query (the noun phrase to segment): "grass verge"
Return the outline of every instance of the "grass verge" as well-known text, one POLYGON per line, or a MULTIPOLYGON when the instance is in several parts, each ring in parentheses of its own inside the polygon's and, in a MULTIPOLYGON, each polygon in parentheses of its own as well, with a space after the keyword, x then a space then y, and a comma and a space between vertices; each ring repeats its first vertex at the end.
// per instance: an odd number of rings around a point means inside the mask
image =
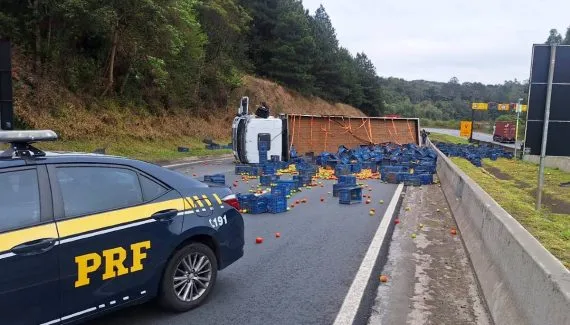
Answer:
POLYGON ((527 162, 500 159, 496 161, 484 159, 482 168, 477 168, 464 158, 452 157, 452 161, 481 186, 487 193, 522 225, 548 250, 561 261, 566 267, 570 269, 570 187, 562 187, 561 184, 570 182, 570 174, 557 169, 545 168, 545 183, 543 197, 543 208, 540 212, 535 210, 535 198, 537 187, 538 166, 527 162))
MULTIPOLYGON (((97 149, 105 148, 105 154, 121 156, 142 160, 154 162, 167 161, 191 157, 212 156, 230 154, 232 150, 205 150, 205 144, 196 138, 182 137, 182 138, 167 140, 150 140, 146 141, 138 139, 121 138, 115 139, 71 140, 65 140, 38 144, 38 147, 44 150, 59 151, 93 152, 97 149), (178 146, 190 148, 190 152, 184 153, 177 150, 178 146)), ((221 142, 221 144, 227 144, 230 140, 221 142)))
POLYGON ((450 135, 435 133, 431 132, 433 133, 430 133, 429 138, 431 141, 438 142, 443 142, 459 144, 469 144, 468 140, 464 138, 454 136, 450 135))

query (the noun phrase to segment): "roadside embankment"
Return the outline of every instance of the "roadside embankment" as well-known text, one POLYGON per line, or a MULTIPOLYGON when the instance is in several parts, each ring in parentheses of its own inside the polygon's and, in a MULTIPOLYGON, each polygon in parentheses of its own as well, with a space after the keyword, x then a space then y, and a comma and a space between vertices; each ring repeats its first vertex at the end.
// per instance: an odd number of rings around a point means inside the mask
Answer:
POLYGON ((525 229, 490 196, 447 157, 434 147, 438 155, 437 171, 446 197, 457 223, 491 314, 495 324, 570 324, 570 272, 525 229))

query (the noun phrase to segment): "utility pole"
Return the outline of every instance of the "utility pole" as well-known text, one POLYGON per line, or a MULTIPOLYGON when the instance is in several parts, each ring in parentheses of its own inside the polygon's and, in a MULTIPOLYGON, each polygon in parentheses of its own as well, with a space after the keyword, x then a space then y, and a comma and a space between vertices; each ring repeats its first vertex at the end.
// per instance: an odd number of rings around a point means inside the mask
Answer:
POLYGON ((515 146, 514 153, 514 158, 516 161, 517 157, 517 147, 518 137, 519 123, 520 113, 522 108, 521 104, 523 100, 523 98, 519 98, 518 102, 516 106, 516 122, 515 135, 515 139, 514 148, 515 146))
POLYGON ((471 131, 469 141, 469 143, 472 143, 473 141, 473 134, 474 124, 475 108, 474 110, 472 106, 471 112, 472 110, 471 123, 471 131))
POLYGON ((539 173, 539 177, 537 194, 536 211, 541 209, 542 194, 544 182, 544 161, 546 152, 548 133, 550 111, 552 91, 553 78, 555 65, 556 61, 556 44, 551 44, 550 48, 551 50, 547 89, 546 98, 544 122, 541 151, 540 158, 539 173))

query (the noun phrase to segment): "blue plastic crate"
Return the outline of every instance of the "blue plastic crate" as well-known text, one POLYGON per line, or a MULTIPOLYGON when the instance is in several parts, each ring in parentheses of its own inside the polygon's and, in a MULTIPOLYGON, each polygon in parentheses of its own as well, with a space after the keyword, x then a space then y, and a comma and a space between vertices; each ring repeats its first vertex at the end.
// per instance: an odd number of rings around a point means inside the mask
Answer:
POLYGON ((402 182, 409 177, 410 174, 407 172, 389 172, 387 173, 381 174, 381 176, 382 180, 388 182, 388 183, 397 184, 402 182))
POLYGON ((285 203, 269 204, 268 207, 268 212, 273 213, 271 214, 283 213, 287 211, 287 203, 285 200, 285 203))
POLYGON ((279 155, 271 155, 270 160, 271 162, 275 163, 279 163, 280 161, 281 160, 279 155))
POLYGON ((278 197, 280 196, 285 197, 286 193, 286 189, 282 186, 275 185, 271 187, 271 194, 278 197))
POLYGON ((342 164, 338 164, 335 168, 335 175, 338 177, 342 175, 348 175, 351 173, 349 165, 342 164))
POLYGON ((249 173, 251 169, 250 165, 236 165, 235 168, 235 173, 236 175, 249 174, 249 173))
POLYGON ((435 183, 433 181, 433 179, 434 178, 433 174, 418 174, 417 177, 419 178, 421 185, 427 185, 435 183))
POLYGON ((360 163, 354 163, 350 164, 350 169, 351 173, 360 173, 362 169, 362 164, 360 163))
POLYGON ((352 175, 342 175, 338 177, 338 184, 351 185, 356 185, 356 176, 352 175))
POLYGON ((204 175, 204 182, 208 182, 218 184, 225 185, 225 175, 223 174, 217 174, 213 175, 204 175))
POLYGON ((357 186, 355 187, 346 187, 339 190, 339 203, 342 204, 354 204, 361 203, 362 201, 362 188, 357 186))
POLYGON ((333 197, 338 197, 339 195, 339 191, 344 188, 353 186, 354 185, 340 184, 333 184, 333 193, 332 191, 333 197))
POLYGON ((427 173, 434 174, 436 171, 435 166, 424 166, 420 165, 413 168, 414 172, 414 174, 429 174, 427 173))
POLYGON ((268 155, 267 151, 260 151, 259 154, 259 162, 260 164, 264 164, 268 162, 268 155))
POLYGON ((275 175, 263 175, 261 176, 260 177, 260 184, 263 186, 270 186, 275 183, 279 180, 279 176, 275 175))
POLYGON ((303 187, 307 185, 312 183, 312 177, 307 175, 308 176, 300 176, 297 175, 293 176, 293 179, 296 183, 298 188, 303 187))
POLYGON ((409 171, 409 167, 407 166, 402 166, 399 165, 395 166, 383 166, 380 168, 380 172, 383 174, 388 173, 398 173, 407 172, 409 171))
POLYGON ((292 191, 298 189, 297 182, 293 180, 278 180, 276 184, 278 185, 276 186, 282 186, 286 191, 286 195, 290 195, 292 191))
POLYGON ((255 199, 255 195, 251 194, 237 194, 237 198, 241 209, 250 210, 253 202, 255 199))
POLYGON ((260 152, 263 151, 268 151, 270 148, 270 141, 258 141, 258 149, 260 152))
POLYGON ((268 212, 268 202, 266 198, 262 196, 260 196, 255 199, 254 199, 251 204, 250 208, 247 213, 254 214, 260 214, 268 212))
POLYGON ((420 179, 419 175, 410 175, 406 177, 403 180, 404 185, 409 186, 418 186, 422 185, 421 179, 420 179))
POLYGON ((271 175, 276 173, 278 168, 277 168, 276 164, 269 162, 268 162, 264 164, 262 168, 263 170, 263 174, 266 175, 271 175))

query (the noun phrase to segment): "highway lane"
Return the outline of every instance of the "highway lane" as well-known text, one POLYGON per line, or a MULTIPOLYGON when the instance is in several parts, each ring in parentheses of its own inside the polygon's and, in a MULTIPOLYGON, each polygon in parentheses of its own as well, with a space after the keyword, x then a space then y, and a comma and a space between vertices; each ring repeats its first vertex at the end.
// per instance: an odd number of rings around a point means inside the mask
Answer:
MULTIPOLYGON (((475 139, 487 142, 491 142, 495 144, 506 146, 512 148, 514 148, 514 144, 501 143, 493 141, 493 136, 490 134, 478 132, 474 132, 473 137, 474 135, 474 140, 475 139)), ((459 130, 450 129, 432 128, 426 128, 426 131, 430 132, 450 135, 459 137, 459 130)), ((519 149, 522 142, 518 141, 517 144, 519 149)))
MULTIPOLYGON (((332 182, 326 181, 325 186, 303 191, 288 202, 305 198, 309 201, 284 214, 244 215, 246 243, 244 258, 219 273, 217 284, 205 305, 184 314, 170 314, 151 303, 122 310, 87 323, 89 325, 108 325, 139 324, 144 325, 231 324, 329 324, 333 322, 340 308, 397 186, 376 181, 367 181, 373 191, 365 190, 365 195, 372 195, 372 205, 362 204, 351 206, 338 205, 338 199, 327 193, 332 189, 332 182), (260 246, 253 243, 259 235, 266 240, 260 246), (375 216, 369 216, 369 208, 376 208, 375 216), (281 238, 275 238, 274 232, 281 232, 281 238), (322 196, 326 202, 319 201, 322 196), (386 204, 379 204, 380 199, 386 204)), ((228 185, 237 177, 233 173, 233 164, 228 160, 182 167, 179 171, 202 179, 204 174, 225 173, 228 185)), ((258 183, 250 181, 247 185, 240 180, 237 192, 247 192, 250 186, 258 183)))

